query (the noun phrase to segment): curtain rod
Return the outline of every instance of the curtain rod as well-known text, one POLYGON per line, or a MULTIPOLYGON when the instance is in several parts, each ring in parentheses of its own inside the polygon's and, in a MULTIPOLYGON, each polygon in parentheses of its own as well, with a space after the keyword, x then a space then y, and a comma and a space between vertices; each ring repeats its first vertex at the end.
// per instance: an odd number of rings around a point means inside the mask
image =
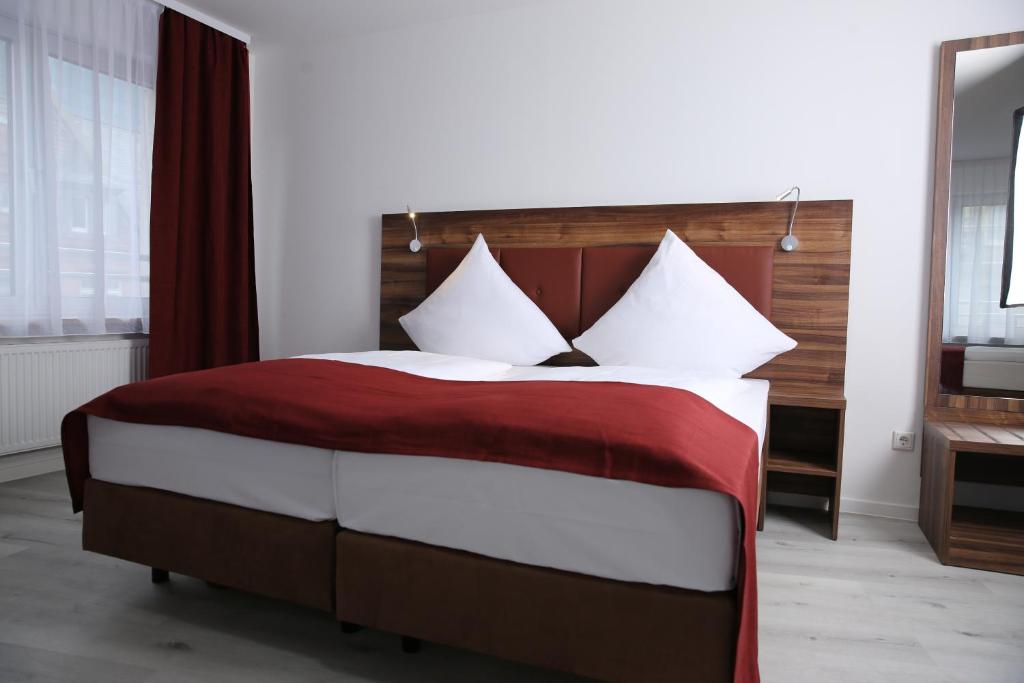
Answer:
POLYGON ((157 0, 157 2, 167 8, 174 10, 206 25, 229 35, 247 44, 251 43, 251 36, 248 34, 224 22, 214 18, 178 0, 157 0))

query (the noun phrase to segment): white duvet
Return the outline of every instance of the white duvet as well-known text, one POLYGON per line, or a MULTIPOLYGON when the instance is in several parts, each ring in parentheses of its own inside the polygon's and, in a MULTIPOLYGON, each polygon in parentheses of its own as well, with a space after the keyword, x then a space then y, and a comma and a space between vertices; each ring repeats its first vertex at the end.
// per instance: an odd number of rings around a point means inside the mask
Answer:
MULTIPOLYGON (((678 489, 501 464, 418 456, 349 453, 267 441, 191 428, 130 424, 89 417, 90 466, 93 477, 108 482, 157 488, 310 520, 337 519, 342 527, 449 547, 507 560, 610 578, 710 591, 733 588, 740 518, 734 502, 724 495, 696 489, 678 489)), ((305 356, 372 365, 439 379, 462 381, 615 381, 673 387, 692 391, 755 430, 760 444, 764 435, 768 386, 767 381, 709 377, 638 367, 514 367, 504 363, 407 351, 305 356)))

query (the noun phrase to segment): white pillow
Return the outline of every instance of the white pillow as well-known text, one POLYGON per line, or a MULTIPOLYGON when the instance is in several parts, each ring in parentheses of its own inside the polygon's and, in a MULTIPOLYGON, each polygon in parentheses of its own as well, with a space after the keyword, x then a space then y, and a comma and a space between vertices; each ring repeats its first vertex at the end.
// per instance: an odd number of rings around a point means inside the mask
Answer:
POLYGON ((589 329, 573 341, 573 345, 602 365, 634 365, 737 376, 743 375, 796 346, 796 342, 777 329, 669 229, 648 265, 619 301, 589 329))
POLYGON ((535 365, 559 353, 572 351, 565 340, 546 316, 520 289, 501 268, 490 253, 482 234, 478 236, 468 254, 445 281, 415 309, 399 319, 400 324, 421 351, 501 361, 515 365, 535 365))

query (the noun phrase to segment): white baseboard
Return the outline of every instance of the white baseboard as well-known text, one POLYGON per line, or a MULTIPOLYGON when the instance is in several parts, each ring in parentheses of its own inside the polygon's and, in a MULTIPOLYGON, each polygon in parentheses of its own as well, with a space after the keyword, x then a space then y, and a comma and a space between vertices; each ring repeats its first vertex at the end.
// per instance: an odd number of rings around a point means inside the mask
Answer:
POLYGON ((62 471, 64 467, 63 455, 59 447, 45 449, 0 456, 0 482, 7 482, 53 472, 62 471))
POLYGON ((842 497, 840 505, 840 512, 917 522, 918 518, 918 507, 912 505, 896 504, 842 497))
MULTIPOLYGON (((914 506, 886 503, 845 497, 841 499, 840 508, 841 513, 856 514, 916 522, 918 518, 918 508, 914 506)), ((781 493, 769 493, 768 502, 789 506, 814 509, 825 509, 827 501, 820 497, 781 493)))

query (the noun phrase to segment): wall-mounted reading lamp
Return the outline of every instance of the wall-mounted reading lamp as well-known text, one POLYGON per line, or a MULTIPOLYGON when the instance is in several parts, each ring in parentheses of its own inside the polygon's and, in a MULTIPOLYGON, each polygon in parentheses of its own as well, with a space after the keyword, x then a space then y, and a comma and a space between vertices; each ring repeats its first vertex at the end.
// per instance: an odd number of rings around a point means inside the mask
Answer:
POLYGON ((782 201, 795 192, 796 196, 790 216, 788 227, 787 235, 781 239, 780 246, 783 251, 789 252, 798 249, 799 245, 799 241, 797 237, 793 235, 793 228, 800 198, 800 187, 794 186, 789 189, 777 197, 775 201, 782 201))
POLYGON ((414 253, 420 251, 422 244, 418 238, 418 227, 416 223, 416 213, 412 211, 410 207, 407 204, 407 214, 414 228, 414 238, 410 241, 409 246, 410 251, 414 253))

